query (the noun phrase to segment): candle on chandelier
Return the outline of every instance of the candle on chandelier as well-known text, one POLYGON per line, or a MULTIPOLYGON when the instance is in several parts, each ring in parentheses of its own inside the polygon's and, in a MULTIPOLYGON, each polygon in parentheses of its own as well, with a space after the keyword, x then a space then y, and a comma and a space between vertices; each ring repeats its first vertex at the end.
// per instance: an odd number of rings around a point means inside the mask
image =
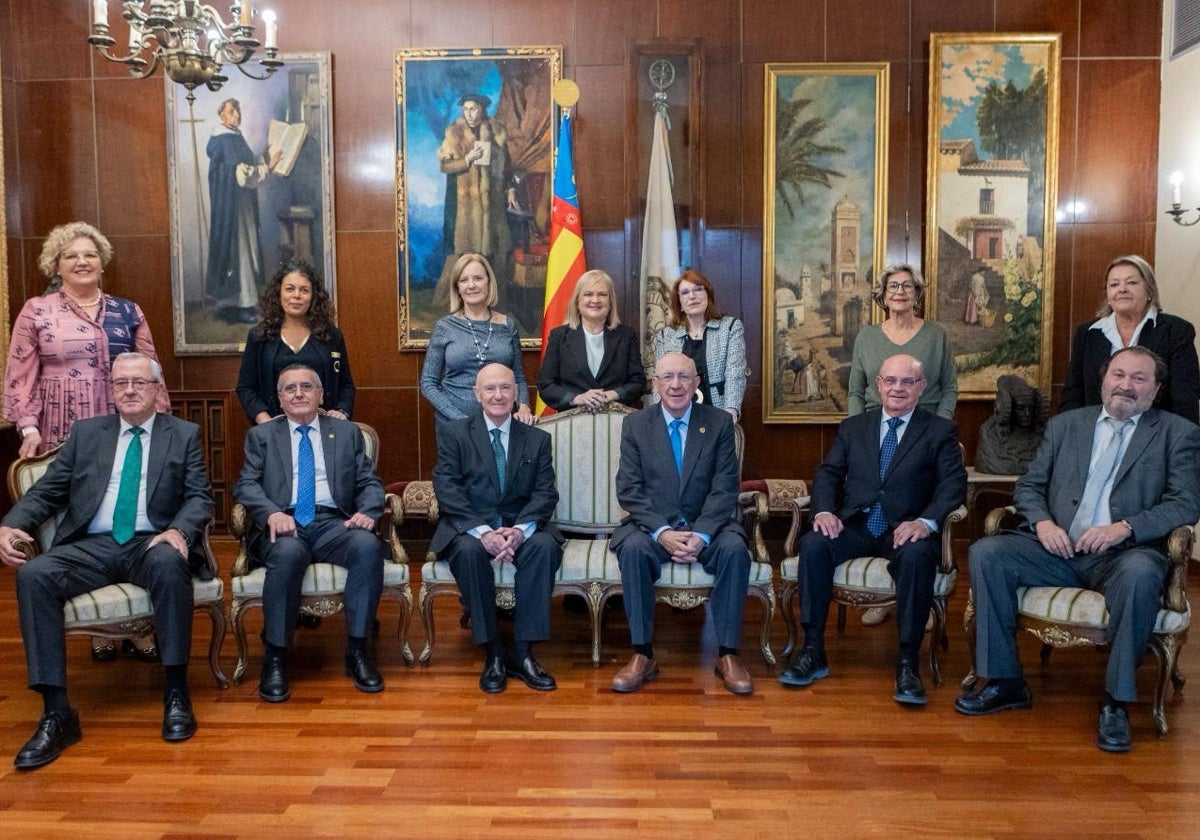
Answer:
POLYGON ((265 11, 262 15, 265 25, 265 49, 277 49, 277 21, 273 12, 269 11, 265 11))
POLYGON ((108 20, 108 7, 107 0, 94 0, 93 5, 93 24, 107 26, 108 20))
POLYGON ((250 0, 241 0, 241 4, 239 8, 239 23, 242 25, 251 25, 252 12, 253 10, 250 0))
POLYGON ((135 53, 141 51, 142 47, 143 34, 140 28, 132 21, 130 21, 129 42, 128 42, 130 51, 135 53))

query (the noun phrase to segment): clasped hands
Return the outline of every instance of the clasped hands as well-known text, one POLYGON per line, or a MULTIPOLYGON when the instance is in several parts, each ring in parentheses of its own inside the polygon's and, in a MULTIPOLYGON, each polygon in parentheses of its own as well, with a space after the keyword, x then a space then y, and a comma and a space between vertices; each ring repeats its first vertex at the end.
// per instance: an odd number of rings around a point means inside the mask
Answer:
MULTIPOLYGON (((294 536, 296 532, 296 525, 294 517, 282 511, 278 511, 269 515, 267 525, 270 543, 276 542, 277 537, 294 536)), ((354 528, 371 531, 375 529, 375 520, 361 512, 357 512, 344 522, 344 528, 354 528)))
POLYGON ((706 545, 699 535, 692 531, 666 529, 660 533, 657 539, 659 544, 667 551, 674 562, 689 563, 697 562, 706 545))
POLYGON ((511 562, 514 558, 516 552, 525 540, 525 533, 523 529, 516 527, 508 527, 502 526, 483 533, 479 538, 481 543, 486 551, 497 560, 511 562))
POLYGON ((609 396, 610 391, 598 388, 585 391, 573 398, 572 404, 576 406, 585 408, 588 412, 594 412, 600 410, 608 403, 616 399, 616 392, 612 391, 613 396, 609 396))
POLYGON ((1121 522, 1090 526, 1073 545, 1069 533, 1050 519, 1038 521, 1034 526, 1038 539, 1048 552, 1067 560, 1077 554, 1101 553, 1118 544, 1130 536, 1130 530, 1121 522))
MULTIPOLYGON (((925 523, 918 519, 901 522, 893 531, 893 548, 898 548, 908 543, 927 538, 930 534, 930 530, 925 523)), ((844 522, 837 516, 826 510, 815 515, 812 528, 830 539, 836 539, 844 528, 844 522)))

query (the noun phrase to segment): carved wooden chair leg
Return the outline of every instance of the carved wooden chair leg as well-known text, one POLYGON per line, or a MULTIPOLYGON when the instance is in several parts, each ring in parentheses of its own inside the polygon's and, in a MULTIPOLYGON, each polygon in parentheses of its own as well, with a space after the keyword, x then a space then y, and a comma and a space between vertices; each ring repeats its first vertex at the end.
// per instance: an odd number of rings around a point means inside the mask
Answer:
POLYGON ((963 689, 968 691, 973 690, 977 682, 975 662, 976 642, 975 611, 973 599, 973 594, 969 592, 967 603, 964 610, 964 632, 966 639, 969 670, 961 683, 963 689))
POLYGON ((606 590, 597 583, 593 583, 589 588, 586 600, 588 604, 591 626, 592 640, 591 655, 593 667, 599 668, 601 661, 601 633, 604 608, 612 590, 606 590))
POLYGON ((427 665, 431 658, 435 639, 433 615, 433 602, 434 593, 428 588, 426 584, 422 583, 419 596, 419 610, 425 637, 425 644, 417 660, 423 665, 427 665))
POLYGON ((756 589, 755 593, 762 604, 763 610, 763 619, 760 634, 760 648, 763 658, 772 669, 776 663, 776 659, 770 647, 770 630, 775 610, 774 588, 769 586, 765 589, 756 589))
POLYGON ((212 623, 212 633, 209 648, 209 666, 219 688, 228 688, 230 684, 220 664, 220 652, 223 645, 227 630, 227 624, 222 604, 207 604, 203 608, 208 614, 212 623))
POLYGON ((930 649, 929 657, 931 673, 936 686, 942 685, 942 678, 939 657, 940 651, 945 649, 946 635, 946 606, 944 598, 935 596, 932 607, 934 625, 929 645, 930 649))
POLYGON ((238 658, 233 677, 233 681, 236 685, 241 683, 244 677, 248 661, 248 645, 243 617, 246 606, 244 602, 234 599, 231 608, 231 614, 238 653, 238 658))

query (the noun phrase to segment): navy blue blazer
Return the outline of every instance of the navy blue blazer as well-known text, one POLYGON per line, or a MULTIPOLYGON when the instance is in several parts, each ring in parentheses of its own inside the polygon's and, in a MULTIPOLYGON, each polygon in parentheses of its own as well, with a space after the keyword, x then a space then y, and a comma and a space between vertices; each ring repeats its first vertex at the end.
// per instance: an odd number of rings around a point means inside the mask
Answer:
POLYGON ((632 407, 640 407, 646 384, 646 379, 640 355, 636 331, 630 326, 622 324, 604 331, 604 353, 598 373, 593 376, 588 364, 584 328, 572 328, 565 324, 553 329, 547 339, 544 356, 537 384, 539 395, 546 404, 559 411, 572 408, 572 400, 581 393, 592 389, 615 390, 619 402, 632 407))

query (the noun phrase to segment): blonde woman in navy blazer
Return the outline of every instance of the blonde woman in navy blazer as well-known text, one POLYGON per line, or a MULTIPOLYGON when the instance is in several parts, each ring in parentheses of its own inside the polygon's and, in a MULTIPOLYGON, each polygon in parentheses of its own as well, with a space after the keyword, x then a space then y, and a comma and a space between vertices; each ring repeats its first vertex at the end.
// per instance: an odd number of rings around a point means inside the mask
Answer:
POLYGON ((705 402, 729 412, 736 422, 740 419, 741 405, 746 388, 747 372, 744 326, 739 319, 722 314, 717 307, 712 283, 700 272, 690 269, 674 282, 670 295, 670 317, 668 325, 656 334, 654 340, 655 362, 667 353, 681 352, 693 359, 701 377, 701 390, 705 402))
POLYGON ((580 407, 595 411, 612 401, 640 408, 646 380, 640 356, 636 330, 619 322, 612 278, 602 270, 592 270, 583 274, 577 282, 568 306, 567 323, 553 329, 547 339, 544 357, 538 380, 539 395, 548 406, 559 411, 580 407))

